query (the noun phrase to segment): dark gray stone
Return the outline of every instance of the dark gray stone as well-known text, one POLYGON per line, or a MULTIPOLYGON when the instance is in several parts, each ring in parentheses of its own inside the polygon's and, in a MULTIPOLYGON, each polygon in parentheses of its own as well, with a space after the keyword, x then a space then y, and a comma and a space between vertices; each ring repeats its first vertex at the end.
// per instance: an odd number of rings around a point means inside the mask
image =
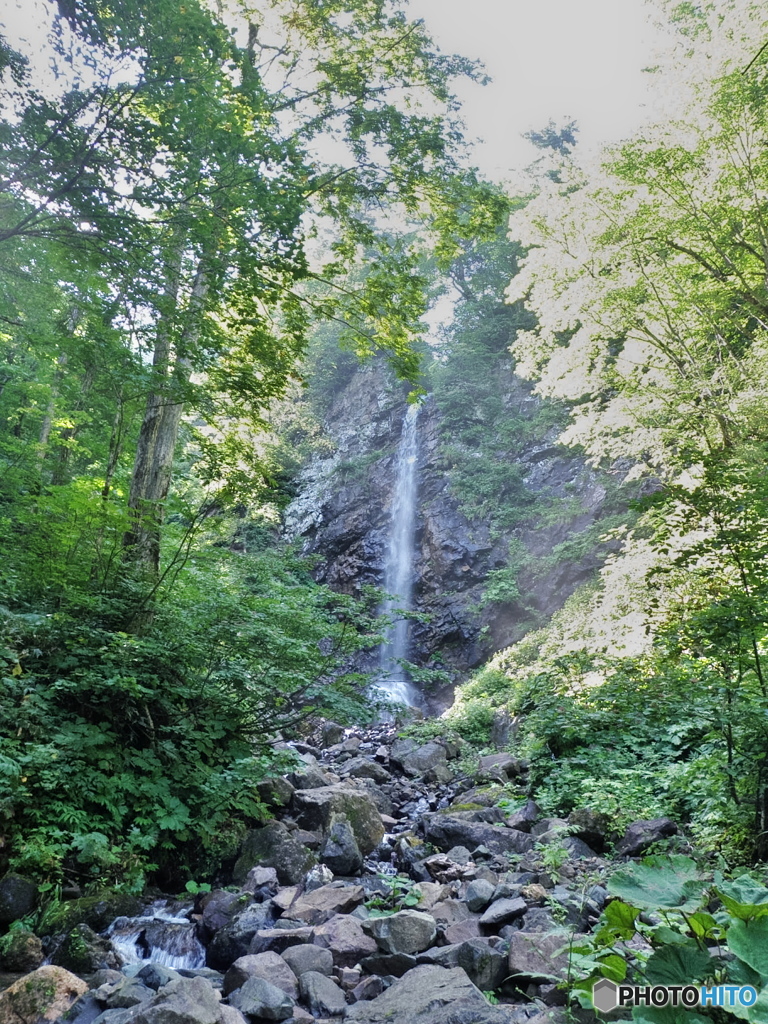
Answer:
POLYGON ((476 879, 468 885, 464 899, 470 911, 477 913, 485 910, 493 900, 495 888, 490 882, 484 879, 476 879))
POLYGON ((295 1001, 298 997, 298 979, 287 962, 278 954, 272 951, 262 953, 243 956, 234 962, 224 977, 222 990, 224 995, 228 995, 236 989, 240 988, 251 978, 260 978, 281 989, 295 1001))
POLYGON ((462 845, 473 851, 483 845, 493 854, 516 853, 525 853, 532 849, 534 841, 530 835, 513 829, 499 827, 486 823, 466 820, 454 815, 437 814, 424 816, 424 831, 426 839, 439 849, 446 851, 456 845, 462 845))
POLYGON ((280 988, 258 977, 252 977, 244 983, 242 987, 231 993, 229 997, 230 1004, 247 1016, 270 1021, 280 1021, 285 1020, 293 1016, 294 1001, 280 988))
POLYGON ((37 904, 38 894, 38 888, 35 883, 16 873, 8 873, 0 881, 0 924, 9 924, 26 916, 34 910, 37 904))
POLYGON ((389 916, 373 919, 369 925, 370 930, 382 950, 387 953, 397 953, 414 954, 429 948, 433 943, 437 933, 436 920, 431 915, 415 910, 403 910, 389 916))
POLYGON ((482 928, 490 928, 499 926, 525 914, 528 908, 525 900, 520 897, 497 900, 491 904, 481 917, 479 923, 482 928))
POLYGON ((317 1017, 325 1017, 344 1016, 347 1006, 344 994, 332 979, 323 974, 309 971, 303 974, 300 980, 300 987, 302 999, 307 1005, 312 1014, 317 1017))
POLYGON ((616 854, 631 857, 640 856, 653 844, 678 833, 679 829, 676 823, 670 819, 662 817, 655 819, 635 822, 627 827, 624 837, 616 846, 616 854))
POLYGON ((457 960, 458 966, 464 969, 472 982, 482 991, 492 991, 500 987, 508 973, 507 953, 495 949, 490 946, 487 940, 479 939, 473 939, 461 944, 457 952, 457 960))
POLYGON ((320 856, 322 861, 335 875, 346 876, 359 875, 363 866, 363 858, 351 826, 346 819, 338 818, 332 824, 327 838, 321 849, 320 856))
POLYGON ((250 952, 251 943, 256 933, 270 927, 274 920, 274 911, 270 904, 255 904, 248 907, 237 915, 226 925, 218 930, 206 951, 206 966, 221 970, 227 970, 234 961, 250 952))
POLYGON ((330 950, 313 944, 291 946, 280 955, 298 978, 309 971, 326 975, 330 977, 333 970, 333 957, 330 950))
POLYGON ((293 838, 285 825, 280 822, 272 822, 266 826, 249 832, 243 844, 240 854, 233 871, 233 879, 236 884, 243 884, 251 868, 255 866, 275 867, 281 884, 288 885, 298 884, 317 861, 314 855, 304 846, 293 838))

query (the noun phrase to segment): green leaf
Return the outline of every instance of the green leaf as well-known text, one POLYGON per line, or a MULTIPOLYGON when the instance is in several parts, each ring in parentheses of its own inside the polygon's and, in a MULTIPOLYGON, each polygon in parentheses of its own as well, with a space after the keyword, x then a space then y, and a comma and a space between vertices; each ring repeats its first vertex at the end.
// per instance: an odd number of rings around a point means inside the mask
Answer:
POLYGON ((709 1024, 709 1019, 680 1007, 670 1007, 658 1008, 641 1006, 633 1008, 632 1020, 646 1024, 709 1024))
POLYGON ((650 984, 671 985, 691 984, 702 981, 712 974, 712 961, 709 955, 698 947, 695 943, 690 942, 685 945, 666 945, 652 954, 645 967, 645 974, 650 984))
POLYGON ((627 963, 622 957, 616 954, 610 954, 599 959, 599 964, 602 975, 617 983, 623 982, 627 975, 627 963))
POLYGON ((768 914, 768 889, 747 876, 728 882, 722 882, 715 890, 725 906, 732 915, 743 920, 761 917, 768 914))
POLYGON ((734 921, 727 933, 727 940, 730 950, 744 962, 761 976, 763 984, 768 983, 768 918, 764 917, 750 921, 738 920, 734 921))
POLYGON ((711 937, 719 931, 719 925, 713 916, 703 911, 700 911, 687 917, 687 921, 693 932, 697 937, 711 937))
POLYGON ((614 874, 607 884, 608 891, 635 906, 649 910, 667 909, 694 910, 700 904, 705 886, 694 860, 680 855, 647 857, 640 864, 632 864, 614 874))

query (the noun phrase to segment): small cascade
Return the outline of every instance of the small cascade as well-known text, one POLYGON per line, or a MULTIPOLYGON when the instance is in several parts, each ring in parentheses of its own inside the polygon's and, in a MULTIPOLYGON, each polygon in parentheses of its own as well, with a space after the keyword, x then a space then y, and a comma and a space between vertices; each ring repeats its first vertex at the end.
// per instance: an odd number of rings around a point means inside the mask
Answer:
MULTIPOLYGON (((382 613, 391 614, 398 609, 409 611, 412 603, 413 569, 415 550, 415 532, 418 480, 417 469, 419 404, 408 406, 398 449, 389 542, 384 567, 384 589, 392 597, 385 601, 381 609, 382 613)), ((418 704, 418 695, 400 662, 408 657, 410 624, 408 619, 400 618, 387 629, 380 653, 380 668, 378 686, 391 696, 393 701, 410 705, 418 704)))
POLYGON ((195 924, 184 914, 191 911, 191 906, 181 908, 175 903, 162 900, 148 906, 144 915, 134 918, 120 917, 113 921, 107 934, 114 948, 127 964, 150 962, 176 970, 201 968, 205 966, 206 958, 205 949, 196 936, 195 924))

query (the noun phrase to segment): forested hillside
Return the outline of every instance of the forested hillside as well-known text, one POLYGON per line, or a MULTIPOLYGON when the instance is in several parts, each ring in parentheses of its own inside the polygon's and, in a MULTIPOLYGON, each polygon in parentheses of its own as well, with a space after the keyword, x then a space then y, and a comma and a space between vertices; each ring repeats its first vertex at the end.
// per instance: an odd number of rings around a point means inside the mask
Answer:
MULTIPOLYGON (((664 100, 656 121, 595 156, 580 148, 578 124, 553 121, 528 134, 536 159, 512 184, 488 180, 476 168, 455 91, 485 74, 471 59, 444 54, 400 0, 60 1, 37 8, 35 32, 0 37, 0 966, 14 972, 66 968, 97 981, 81 1021, 168 1024, 161 1008, 188 980, 198 986, 176 1024, 239 1024, 314 1018, 435 1024, 455 1001, 457 1024, 593 1021, 595 981, 768 985, 768 461, 768 20, 759 3, 653 1, 672 43, 648 72, 664 100), (406 583, 394 594, 386 564, 407 548, 406 583), (415 706, 392 706, 392 672, 401 673, 415 706), (151 903, 165 893, 188 893, 196 905, 151 903), (150 960, 141 984, 130 970, 150 960)), ((698 1011, 634 1009, 644 1024, 698 1024, 726 1019, 721 1007, 698 1011)), ((768 994, 736 1016, 766 1024, 768 994)))

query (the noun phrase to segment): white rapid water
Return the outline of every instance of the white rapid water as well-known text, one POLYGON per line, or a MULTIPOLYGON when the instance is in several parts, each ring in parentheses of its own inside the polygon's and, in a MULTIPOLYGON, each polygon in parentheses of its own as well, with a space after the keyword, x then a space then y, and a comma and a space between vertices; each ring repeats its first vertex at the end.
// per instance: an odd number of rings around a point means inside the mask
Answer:
MULTIPOLYGON (((410 610, 412 602, 412 582, 415 547, 415 531, 418 478, 417 474, 419 405, 409 405, 405 417, 398 449, 389 542, 384 567, 384 590, 393 597, 385 601, 381 609, 382 613, 391 614, 397 609, 410 610)), ((411 705, 418 704, 418 695, 398 661, 409 656, 409 619, 399 618, 386 631, 380 654, 380 669, 378 685, 395 701, 411 705)))

